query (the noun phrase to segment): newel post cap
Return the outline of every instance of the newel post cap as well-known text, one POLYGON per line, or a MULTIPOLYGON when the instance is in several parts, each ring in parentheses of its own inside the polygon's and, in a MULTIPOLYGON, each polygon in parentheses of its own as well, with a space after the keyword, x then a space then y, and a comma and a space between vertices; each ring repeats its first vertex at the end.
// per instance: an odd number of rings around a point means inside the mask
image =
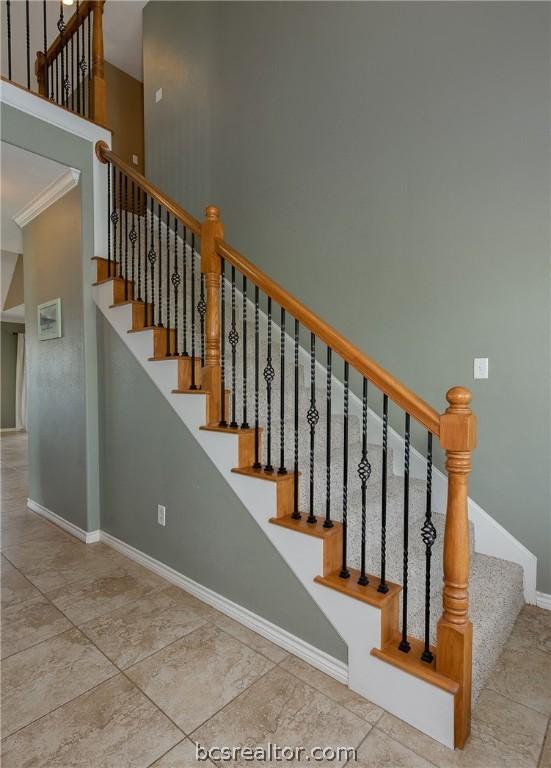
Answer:
POLYGON ((217 206, 213 205, 206 206, 205 213, 206 219, 211 220, 220 220, 220 210, 217 206))
POLYGON ((468 388, 457 386, 447 391, 446 398, 449 404, 446 412, 440 416, 440 442, 443 449, 447 451, 470 451, 475 448, 477 427, 476 417, 473 413, 470 406, 472 394, 468 388))

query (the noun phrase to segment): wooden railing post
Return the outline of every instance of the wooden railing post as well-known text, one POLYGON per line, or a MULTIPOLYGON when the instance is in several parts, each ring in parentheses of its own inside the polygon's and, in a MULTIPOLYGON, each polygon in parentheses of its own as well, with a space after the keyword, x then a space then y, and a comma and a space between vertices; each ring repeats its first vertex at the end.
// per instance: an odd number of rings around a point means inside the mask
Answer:
POLYGON ((107 121, 107 102, 106 83, 104 77, 104 56, 103 33, 103 11, 105 0, 94 0, 93 5, 92 50, 92 71, 91 94, 91 119, 97 123, 105 125, 107 121))
POLYGON ((455 707, 455 746, 462 749, 470 733, 472 662, 472 625, 468 618, 468 586, 470 565, 468 511, 468 476, 471 469, 471 453, 476 444, 476 418, 470 409, 471 393, 467 388, 453 387, 446 395, 449 406, 440 419, 440 443, 446 454, 446 467, 448 475, 448 490, 444 545, 444 564, 443 612, 437 627, 437 647, 436 670, 459 683, 460 689, 456 696, 455 707))
POLYGON ((205 211, 205 219, 202 224, 201 231, 201 270, 205 276, 206 292, 205 356, 205 366, 203 370, 202 384, 203 388, 209 391, 209 404, 207 421, 209 425, 217 425, 221 418, 221 376, 220 353, 221 348, 220 329, 220 288, 221 260, 216 251, 215 239, 223 239, 223 225, 220 219, 219 209, 215 206, 208 206, 205 211))
POLYGON ((46 89, 45 66, 46 58, 43 51, 39 51, 36 53, 35 68, 35 74, 37 79, 38 85, 38 90, 39 94, 44 96, 48 96, 46 89))

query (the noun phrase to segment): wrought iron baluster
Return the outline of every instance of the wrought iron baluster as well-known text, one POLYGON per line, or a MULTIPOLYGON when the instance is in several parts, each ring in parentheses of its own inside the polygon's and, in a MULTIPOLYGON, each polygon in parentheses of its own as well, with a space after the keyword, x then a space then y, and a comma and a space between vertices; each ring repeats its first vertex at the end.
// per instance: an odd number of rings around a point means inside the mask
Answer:
POLYGON ((183 231, 183 238, 182 236, 183 244, 183 355, 187 357, 188 355, 188 347, 187 308, 188 307, 187 294, 187 229, 184 224, 183 231))
POLYGON ((198 389, 195 379, 195 298, 195 236, 192 231, 191 242, 191 322, 191 354, 192 358, 191 373, 191 384, 190 389, 194 390, 198 389))
POLYGON ((144 225, 144 306, 144 324, 146 327, 150 324, 149 319, 148 283, 149 252, 148 247, 148 197, 146 192, 144 190, 143 197, 144 225))
MULTIPOLYGON (((55 61, 55 101, 58 105, 59 103, 59 56, 56 56, 55 61)), ((53 85, 52 88, 52 99, 53 97, 53 85)))
POLYGON ((150 266, 151 306, 151 320, 150 325, 155 327, 155 265, 157 258, 157 254, 155 249, 154 230, 154 213, 155 207, 154 198, 151 196, 151 203, 150 210, 151 208, 150 223, 150 247, 148 253, 148 259, 150 266))
POLYGON ((107 242, 108 264, 108 277, 111 277, 111 231, 112 227, 111 206, 111 164, 108 160, 107 167, 107 220, 108 224, 107 229, 107 242))
POLYGON ((293 499, 293 508, 292 519, 301 519, 301 514, 299 510, 299 476, 298 472, 299 464, 299 322, 295 317, 294 326, 294 470, 293 499))
POLYGON ((248 429, 249 425, 247 419, 247 334, 247 278, 242 274, 242 351, 242 418, 241 429, 248 429))
POLYGON ((225 259, 221 258, 221 332, 220 336, 221 340, 220 356, 221 364, 221 379, 220 386, 221 408, 221 418, 219 424, 220 427, 227 427, 226 412, 225 381, 225 343, 226 339, 225 332, 226 325, 225 318, 226 311, 225 302, 225 259))
POLYGON ((30 13, 29 0, 25 0, 26 29, 26 56, 27 78, 27 87, 30 91, 31 84, 31 80, 30 75, 31 71, 30 60, 30 13))
POLYGON ((126 302, 128 299, 128 244, 129 240, 128 221, 128 178, 125 174, 124 181, 125 205, 124 215, 125 223, 125 253, 124 276, 125 280, 124 291, 124 297, 126 302))
POLYGON ((74 36, 71 36, 70 41, 70 47, 71 69, 71 81, 70 85, 71 99, 71 108, 74 112, 74 36))
POLYGON ((47 53, 48 48, 47 39, 47 9, 46 0, 43 0, 43 43, 44 65, 44 70, 43 74, 44 82, 44 92, 47 98, 49 94, 48 76, 47 53))
POLYGON ((259 409, 259 346, 259 288, 255 285, 255 364, 255 385, 254 405, 255 413, 255 436, 254 445, 255 455, 253 469, 261 470, 260 453, 259 409))
POLYGON ((174 268, 171 280, 174 291, 174 309, 175 319, 174 342, 174 355, 179 356, 179 332, 178 312, 179 296, 178 292, 181 281, 178 264, 178 220, 175 216, 174 221, 174 268))
POLYGON ((81 114, 80 101, 80 78, 79 74, 80 70, 80 32, 79 28, 80 20, 80 5, 79 0, 76 0, 76 7, 77 23, 75 32, 76 42, 76 90, 77 112, 81 114))
POLYGON ((131 256, 132 278, 132 282, 130 288, 131 298, 134 299, 135 283, 136 270, 135 269, 135 247, 137 239, 137 234, 135 226, 135 185, 132 181, 131 192, 131 204, 132 208, 131 217, 131 230, 129 234, 129 238, 131 245, 131 256))
POLYGON ((200 272, 200 297, 197 308, 200 322, 200 335, 201 357, 201 367, 205 367, 205 319, 206 313, 205 290, 205 276, 203 272, 200 272))
POLYGON ((142 215, 142 192, 141 187, 137 186, 137 195, 138 199, 137 203, 138 241, 138 263, 137 267, 138 271, 137 288, 137 296, 135 297, 138 301, 142 301, 142 294, 141 290, 142 288, 141 284, 142 274, 141 264, 142 260, 141 235, 142 227, 141 221, 142 215))
POLYGON ((231 396, 232 408, 230 428, 238 428, 236 410, 236 347, 239 340, 239 336, 236 327, 236 297, 235 292, 236 288, 235 284, 236 278, 235 268, 232 264, 231 271, 231 324, 228 338, 231 348, 232 374, 232 391, 231 396))
POLYGON ((425 608, 424 649, 421 656, 421 660, 427 663, 431 663, 434 658, 433 654, 430 649, 430 609, 431 587, 431 562, 432 548, 435 542, 437 535, 432 519, 432 443, 433 437, 431 432, 428 432, 427 439, 427 464, 426 487, 426 506, 425 519, 421 531, 423 541, 425 545, 425 608))
MULTIPOLYGON (((92 111, 92 65, 93 61, 92 57, 91 36, 91 14, 88 14, 87 19, 87 32, 88 54, 88 60, 89 64, 88 71, 88 107, 89 117, 91 117, 92 111)), ((160 260, 159 265, 160 267, 160 260)))
POLYGON ((272 449, 272 384, 275 376, 275 372, 272 362, 272 299, 268 296, 268 321, 267 344, 267 356, 266 363, 263 374, 266 385, 266 395, 267 399, 266 412, 267 418, 266 441, 266 463, 264 468, 266 472, 273 472, 272 459, 271 453, 272 449))
MULTIPOLYGON (((82 48, 82 55, 79 62, 79 66, 82 82, 82 88, 81 92, 82 102, 82 115, 86 117, 86 81, 87 63, 85 45, 85 27, 86 19, 82 19, 80 27, 82 48)), ((88 109, 89 107, 89 101, 88 103, 88 109)))
POLYGON ((287 470, 285 466, 285 377, 285 337, 286 315, 285 310, 282 306, 280 309, 280 465, 278 469, 278 474, 282 475, 287 474, 287 470))
POLYGON ((170 215, 168 209, 166 211, 166 343, 165 354, 167 357, 171 356, 171 305, 170 274, 170 215))
POLYGON ((60 14, 57 25, 58 30, 60 34, 61 45, 60 46, 60 51, 57 58, 61 57, 61 64, 60 68, 61 76, 60 86, 61 94, 61 102, 63 106, 65 106, 64 91, 65 78, 64 61, 64 50, 65 44, 64 39, 65 27, 63 7, 63 2, 60 0, 60 14))
POLYGON ((162 316, 163 305, 162 298, 162 217, 161 204, 159 203, 157 208, 158 230, 158 283, 157 287, 158 301, 158 320, 157 327, 164 327, 162 316))
POLYGON ((408 584, 409 533, 409 471, 410 449, 410 415, 406 412, 405 417, 404 456, 404 488, 403 531, 403 568, 402 601, 402 636, 401 641, 398 647, 402 651, 406 653, 410 651, 410 644, 407 638, 408 584))
POLYGON ((329 528, 333 527, 333 523, 331 519, 331 414, 332 374, 332 351, 330 347, 327 347, 327 356, 326 403, 326 501, 326 509, 324 527, 329 528))
POLYGON ((371 466, 368 459, 367 424, 368 392, 368 381, 364 376, 363 381, 362 412, 362 453, 360 462, 358 466, 358 473, 361 483, 361 501, 362 505, 361 522, 361 561, 360 576, 358 580, 358 584, 366 586, 369 582, 366 572, 366 519, 367 497, 367 482, 371 474, 371 466))
POLYGON ((309 508, 309 513, 307 518, 307 522, 313 524, 317 522, 317 518, 314 514, 314 487, 315 455, 315 438, 316 426, 319 420, 319 413, 316 407, 316 391, 315 386, 316 382, 315 373, 315 352, 316 338, 313 332, 310 336, 311 343, 310 368, 310 406, 307 415, 307 419, 310 429, 310 465, 309 508))
POLYGON ((386 518, 387 504, 388 444, 388 396, 384 393, 383 400, 383 414, 382 437, 382 474, 381 519, 381 574, 378 592, 383 593, 387 593, 389 589, 386 583, 386 518))
POLYGON ((119 254, 119 276, 124 277, 122 244, 123 246, 123 203, 122 205, 123 197, 123 184, 122 171, 118 170, 118 208, 119 214, 118 218, 119 232, 118 242, 119 254))
POLYGON ((7 39, 8 72, 8 78, 11 82, 12 76, 12 65, 11 42, 11 0, 6 0, 6 17, 7 39))
POLYGON ((112 174, 112 185, 113 189, 112 194, 112 208, 110 216, 113 232, 113 258, 112 273, 110 264, 109 268, 109 275, 117 275, 117 242, 118 230, 119 214, 117 210, 116 203, 117 196, 116 195, 116 170, 115 166, 111 166, 112 174))
POLYGON ((339 576, 344 579, 350 578, 350 572, 348 568, 347 561, 348 496, 348 452, 349 430, 349 363, 344 361, 344 404, 343 408, 344 412, 343 419, 343 507, 342 524, 343 528, 342 537, 342 559, 341 570, 339 576))

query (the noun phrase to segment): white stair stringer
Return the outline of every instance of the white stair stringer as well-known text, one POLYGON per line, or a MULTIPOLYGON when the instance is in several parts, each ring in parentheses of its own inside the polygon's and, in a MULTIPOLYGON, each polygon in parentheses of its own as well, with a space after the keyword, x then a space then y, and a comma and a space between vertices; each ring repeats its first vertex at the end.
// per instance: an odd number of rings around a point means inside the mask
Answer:
POLYGON ((154 331, 148 330, 138 333, 127 333, 132 324, 132 305, 113 306, 112 282, 106 282, 93 288, 97 306, 171 405, 241 501, 348 646, 348 684, 350 688, 450 748, 454 748, 454 695, 372 656, 370 651, 381 646, 381 610, 314 582, 315 577, 322 573, 323 553, 323 540, 270 524, 269 519, 275 515, 277 483, 244 476, 231 471, 236 465, 238 436, 207 431, 198 429, 205 423, 205 395, 173 394, 177 379, 177 360, 150 361, 154 331))

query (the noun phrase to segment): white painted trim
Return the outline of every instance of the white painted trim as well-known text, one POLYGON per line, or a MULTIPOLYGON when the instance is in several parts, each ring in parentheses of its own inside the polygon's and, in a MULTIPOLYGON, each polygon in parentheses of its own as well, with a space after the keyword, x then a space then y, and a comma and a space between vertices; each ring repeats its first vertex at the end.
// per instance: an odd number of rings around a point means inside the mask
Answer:
POLYGON ((161 562, 102 530, 100 534, 100 540, 136 562, 237 621, 287 651, 297 656, 316 668, 345 684, 348 680, 348 666, 342 662, 271 622, 197 582, 161 562))
POLYGON ((39 215, 50 206, 79 184, 80 171, 73 168, 69 168, 56 179, 48 185, 37 195, 22 209, 13 217, 16 224, 22 228, 39 215))
POLYGON ((536 605, 541 608, 547 610, 551 610, 551 594, 546 594, 538 591, 536 594, 536 605))
POLYGON ((15 428, 4 428, 0 429, 0 434, 6 433, 17 432, 22 432, 26 431, 22 428, 18 428, 14 427, 15 428))
POLYGON ((32 499, 27 499, 27 507, 32 511, 38 514, 59 527, 63 529, 86 544, 98 542, 100 539, 100 530, 88 532, 65 519, 32 499))
POLYGON ((32 92, 16 86, 14 84, 2 81, 0 85, 0 101, 12 107, 27 113, 56 127, 60 128, 91 142, 103 140, 111 144, 111 132, 76 114, 63 109, 32 92))

